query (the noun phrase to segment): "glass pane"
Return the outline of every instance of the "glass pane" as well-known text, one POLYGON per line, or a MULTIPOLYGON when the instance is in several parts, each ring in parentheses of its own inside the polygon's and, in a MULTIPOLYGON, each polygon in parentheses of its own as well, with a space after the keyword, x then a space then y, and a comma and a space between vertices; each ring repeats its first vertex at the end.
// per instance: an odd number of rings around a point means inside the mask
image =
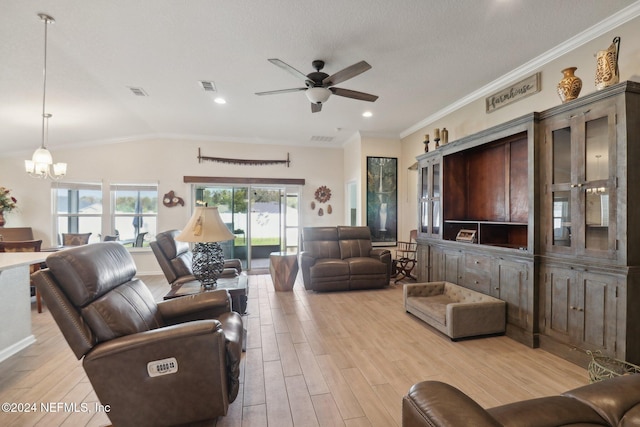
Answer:
POLYGON ((587 249, 604 250, 608 250, 609 232, 609 196, 604 188, 591 188, 586 190, 586 205, 585 209, 586 215, 586 219, 585 244, 587 249))
POLYGON ((247 269, 248 263, 248 187, 220 187, 202 187, 196 189, 196 205, 217 206, 222 220, 232 232, 235 236, 234 241, 220 242, 225 258, 236 258, 241 260, 243 268, 247 269))
POLYGON ((421 205, 421 232, 424 233, 429 233, 429 219, 430 215, 429 208, 429 202, 422 202, 421 205))
POLYGON ((114 210, 116 214, 127 214, 131 213, 140 214, 157 214, 158 199, 157 191, 137 190, 117 190, 115 193, 115 205, 114 210))
POLYGON ((608 126, 608 116, 586 122, 586 148, 585 159, 586 181, 604 180, 608 178, 609 173, 608 126))
POLYGON ((434 200, 432 205, 433 207, 433 211, 432 215, 433 221, 432 227, 433 233, 434 234, 436 235, 440 233, 440 201, 438 200, 434 200))
POLYGON ((422 176, 421 191, 421 198, 425 198, 429 197, 429 169, 428 167, 424 167, 423 169, 422 167, 422 171, 421 178, 422 176))
MULTIPOLYGON (((298 215, 299 208, 298 203, 299 205, 299 198, 297 194, 287 194, 286 201, 287 208, 286 211, 286 223, 287 227, 296 227, 299 225, 298 223, 299 213, 298 215)), ((289 242, 286 244, 289 245, 289 242)))
POLYGON ((433 174, 433 198, 439 198, 440 196, 440 184, 439 186, 440 178, 440 164, 435 164, 432 166, 433 174))
POLYGON ((286 228, 285 236, 286 238, 286 251, 292 253, 298 253, 299 230, 296 226, 296 228, 286 228))
POLYGON ((571 181, 571 134, 569 127, 552 131, 553 157, 553 184, 563 183, 567 183, 571 181))
POLYGON ((570 191, 553 192, 553 245, 558 246, 571 246, 571 222, 570 199, 570 191))
POLYGON ((57 209, 57 213, 61 214, 68 213, 75 214, 79 213, 84 214, 102 214, 102 190, 76 189, 69 189, 61 188, 56 190, 56 195, 57 201, 56 205, 57 209))
MULTIPOLYGON (((101 224, 101 217, 92 217, 70 216, 62 216, 58 218, 58 226, 59 240, 62 234, 71 233, 92 233, 88 242, 91 243, 100 242, 101 224)), ((57 244, 62 244, 61 239, 57 244)))

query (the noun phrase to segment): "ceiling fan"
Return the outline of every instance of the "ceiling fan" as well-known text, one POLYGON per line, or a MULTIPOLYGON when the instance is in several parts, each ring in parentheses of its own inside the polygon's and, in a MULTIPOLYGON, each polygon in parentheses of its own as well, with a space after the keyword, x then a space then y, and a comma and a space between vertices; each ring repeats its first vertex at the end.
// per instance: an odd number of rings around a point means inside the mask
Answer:
POLYGON ((255 93, 258 95, 267 95, 301 91, 305 91, 307 97, 311 103, 311 109, 313 113, 321 111, 322 104, 326 102, 331 94, 366 101, 373 102, 377 100, 378 96, 366 93, 335 87, 335 85, 352 78, 370 69, 371 65, 364 61, 361 61, 331 75, 321 71, 324 67, 325 63, 321 60, 314 60, 311 65, 317 70, 306 75, 282 61, 278 59, 268 59, 268 61, 297 77, 303 79, 306 87, 279 90, 255 93))

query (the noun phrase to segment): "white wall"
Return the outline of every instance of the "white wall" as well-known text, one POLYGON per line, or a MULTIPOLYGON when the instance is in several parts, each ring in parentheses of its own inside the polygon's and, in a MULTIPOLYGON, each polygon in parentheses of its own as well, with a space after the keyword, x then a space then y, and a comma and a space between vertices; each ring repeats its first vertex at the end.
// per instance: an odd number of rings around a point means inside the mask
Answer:
MULTIPOLYGON (((112 183, 159 183, 159 197, 172 190, 185 200, 185 207, 168 208, 159 204, 158 231, 176 228, 180 230, 191 216, 191 186, 183 182, 183 176, 274 178, 297 178, 306 180, 301 199, 302 213, 301 226, 335 225, 344 223, 343 149, 333 148, 298 147, 281 145, 264 145, 237 143, 154 139, 150 140, 123 142, 115 144, 52 150, 54 161, 68 162, 68 174, 64 180, 70 182, 102 182, 106 186, 112 183), (289 168, 284 165, 239 165, 207 162, 197 163, 198 146, 202 148, 202 155, 227 158, 250 159, 286 159, 289 152, 291 163, 289 168), (320 216, 309 208, 316 189, 323 184, 331 189, 332 214, 327 214, 320 216)), ((44 248, 55 242, 51 217, 51 183, 28 177, 23 170, 24 159, 32 156, 30 151, 21 155, 0 157, 0 185, 10 188, 18 201, 19 209, 7 215, 7 227, 32 226, 36 239, 42 239, 44 248)), ((132 251, 140 273, 159 272, 159 268, 149 249, 132 251)))

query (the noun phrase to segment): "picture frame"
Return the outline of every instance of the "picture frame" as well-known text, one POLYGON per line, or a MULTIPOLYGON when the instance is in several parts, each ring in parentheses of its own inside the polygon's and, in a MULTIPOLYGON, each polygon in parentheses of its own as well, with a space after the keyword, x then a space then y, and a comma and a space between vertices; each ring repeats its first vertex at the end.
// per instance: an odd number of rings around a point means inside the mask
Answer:
POLYGON ((391 157, 379 157, 367 156, 367 174, 366 221, 371 233, 373 246, 396 246, 397 240, 397 200, 398 196, 397 183, 398 159, 391 157))

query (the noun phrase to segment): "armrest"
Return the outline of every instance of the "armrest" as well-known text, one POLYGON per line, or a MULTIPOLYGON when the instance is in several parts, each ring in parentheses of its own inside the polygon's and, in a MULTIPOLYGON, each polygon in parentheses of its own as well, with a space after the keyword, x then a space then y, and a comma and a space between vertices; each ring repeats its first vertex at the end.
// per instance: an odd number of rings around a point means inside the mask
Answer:
POLYGON ((109 418, 114 425, 180 425, 194 418, 207 419, 226 413, 229 403, 229 377, 226 356, 225 336, 220 323, 215 320, 202 320, 143 332, 122 337, 96 345, 84 358, 83 366, 100 402, 110 406, 109 418), (175 369, 163 375, 153 376, 149 371, 149 362, 167 367, 167 358, 176 364, 175 369), (189 408, 191 415, 182 414, 180 408, 189 408))
POLYGON ((453 339, 461 337, 476 335, 480 334, 499 333, 504 332, 506 324, 506 303, 503 301, 483 301, 485 302, 461 303, 452 303, 447 305, 446 311, 448 335, 453 339))
POLYGON ((211 291, 203 292, 163 301, 157 303, 158 309, 160 314, 167 323, 174 324, 190 320, 205 319, 212 319, 218 317, 221 313, 231 312, 231 297, 227 290, 223 289, 218 289, 211 291))
POLYGON ((316 258, 312 256, 311 252, 305 251, 300 252, 300 269, 302 273, 303 279, 303 283, 306 289, 311 289, 311 279, 310 270, 312 266, 316 263, 316 258))
POLYGON ((151 330, 124 336, 99 344, 85 356, 85 361, 95 361, 102 358, 112 357, 124 352, 138 351, 147 354, 146 348, 152 345, 157 346, 160 351, 157 355, 166 354, 167 346, 175 345, 174 342, 180 341, 179 346, 185 346, 184 342, 188 342, 196 337, 204 335, 220 334, 224 344, 224 334, 221 323, 213 318, 209 320, 193 321, 177 325, 173 325, 151 330), (165 349, 163 353, 161 349, 165 349))
POLYGON ((242 267, 241 260, 239 259, 225 259, 224 262, 224 268, 234 268, 237 270, 238 274, 242 272, 242 267))
POLYGON ((463 392, 445 383, 434 381, 426 381, 414 384, 403 399, 402 408, 402 426, 409 426, 456 427, 461 426, 488 427, 498 427, 502 426, 490 414, 463 392))
POLYGON ((391 253, 388 249, 378 248, 374 248, 370 251, 369 256, 375 258, 380 259, 381 261, 388 256, 389 259, 391 259, 391 253))

